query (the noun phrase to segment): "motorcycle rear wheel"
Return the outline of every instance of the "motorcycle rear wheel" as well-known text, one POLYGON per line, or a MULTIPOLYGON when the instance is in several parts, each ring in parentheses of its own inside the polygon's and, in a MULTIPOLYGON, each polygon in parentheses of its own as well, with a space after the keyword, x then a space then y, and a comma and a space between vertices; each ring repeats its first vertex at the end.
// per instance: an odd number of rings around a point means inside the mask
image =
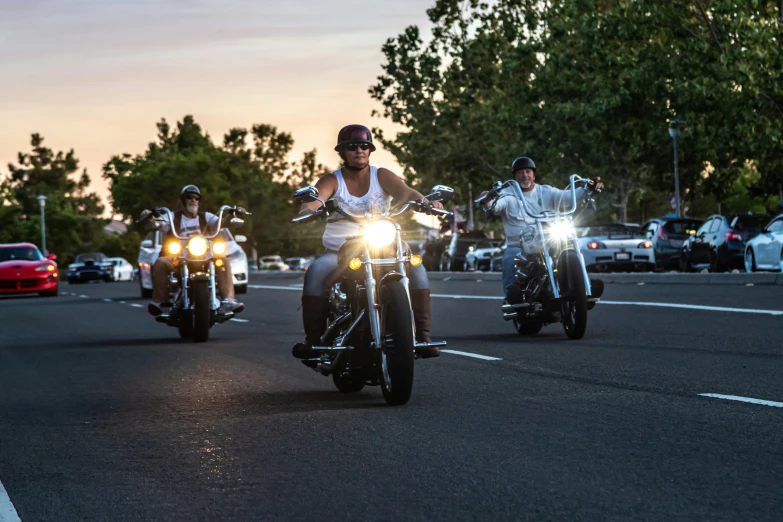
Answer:
POLYGON ((514 318, 513 322, 515 327, 517 331, 520 335, 534 335, 540 332, 543 326, 543 323, 539 321, 531 321, 521 322, 514 318))
POLYGON ((585 335, 587 324, 587 298, 585 282, 577 254, 572 250, 568 250, 561 255, 558 264, 559 283, 562 300, 563 327, 568 338, 573 340, 580 339, 585 335))
POLYGON ((208 281, 194 281, 192 286, 193 310, 193 338, 195 342, 204 342, 209 339, 211 311, 211 299, 208 281))
POLYGON ((361 391, 365 386, 365 380, 360 380, 350 373, 335 372, 332 375, 333 382, 338 390, 343 393, 355 393, 361 391))
POLYGON ((381 334, 383 342, 379 372, 379 378, 384 399, 388 405, 403 405, 409 401, 412 391, 414 372, 414 342, 410 302, 404 287, 399 281, 391 281, 383 285, 380 293, 381 297, 381 334))

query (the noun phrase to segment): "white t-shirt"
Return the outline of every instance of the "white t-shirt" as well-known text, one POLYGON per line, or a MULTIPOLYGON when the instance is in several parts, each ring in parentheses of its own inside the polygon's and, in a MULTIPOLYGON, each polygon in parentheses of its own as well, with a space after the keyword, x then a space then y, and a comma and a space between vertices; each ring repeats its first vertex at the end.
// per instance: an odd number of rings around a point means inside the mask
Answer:
MULTIPOLYGON (((526 213, 522 204, 515 194, 512 187, 506 187, 501 193, 502 197, 498 198, 493 213, 502 219, 504 227, 504 232, 507 246, 518 246, 519 236, 523 229, 531 224, 535 224, 535 220, 526 213)), ((536 184, 532 190, 523 193, 528 207, 534 214, 539 214, 545 211, 552 211, 564 208, 571 208, 570 190, 562 190, 546 185, 540 185, 536 184)), ((581 200, 588 192, 582 188, 576 188, 577 201, 581 200)))
MULTIPOLYGON (((199 220, 198 216, 193 218, 189 218, 183 213, 181 217, 179 232, 179 235, 185 238, 189 238, 201 233, 199 220)), ((206 212, 205 215, 207 226, 207 228, 214 230, 218 222, 218 217, 212 213, 206 212)), ((164 234, 169 232, 168 230, 164 230, 164 234)), ((168 226, 169 225, 164 225, 164 229, 168 226)))

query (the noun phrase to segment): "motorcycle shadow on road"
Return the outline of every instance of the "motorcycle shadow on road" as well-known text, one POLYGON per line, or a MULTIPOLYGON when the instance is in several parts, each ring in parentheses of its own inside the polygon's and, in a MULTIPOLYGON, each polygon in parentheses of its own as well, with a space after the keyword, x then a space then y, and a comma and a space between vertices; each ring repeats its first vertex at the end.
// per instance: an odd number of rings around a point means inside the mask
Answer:
POLYGON ((487 342, 516 343, 525 344, 546 341, 546 342, 561 341, 570 341, 563 333, 562 330, 549 332, 543 331, 535 335, 521 335, 513 332, 500 334, 501 333, 448 336, 437 335, 439 340, 443 340, 448 342, 448 348, 459 346, 460 342, 471 341, 487 342))
POLYGON ((195 344, 191 339, 181 339, 169 336, 160 338, 128 338, 120 339, 116 338, 83 340, 77 340, 58 343, 53 343, 49 346, 60 348, 111 348, 134 347, 159 346, 162 348, 168 348, 173 345, 178 346, 186 345, 190 346, 195 344))

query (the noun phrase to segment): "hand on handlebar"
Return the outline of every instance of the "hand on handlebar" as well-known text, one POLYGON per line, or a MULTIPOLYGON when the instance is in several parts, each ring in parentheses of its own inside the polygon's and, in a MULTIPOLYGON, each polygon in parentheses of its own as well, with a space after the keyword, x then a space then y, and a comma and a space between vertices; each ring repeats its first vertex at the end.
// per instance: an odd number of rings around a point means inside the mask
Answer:
POLYGON ((604 184, 600 177, 595 177, 589 181, 588 188, 591 192, 595 191, 599 192, 603 189, 604 185, 604 184))

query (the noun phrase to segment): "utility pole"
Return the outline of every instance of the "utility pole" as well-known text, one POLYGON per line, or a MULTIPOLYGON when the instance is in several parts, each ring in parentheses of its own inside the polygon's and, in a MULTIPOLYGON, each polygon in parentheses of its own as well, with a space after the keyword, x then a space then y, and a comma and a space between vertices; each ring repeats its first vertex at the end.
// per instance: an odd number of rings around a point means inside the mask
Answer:
POLYGON ((45 203, 47 198, 43 195, 39 195, 37 198, 40 206, 41 216, 41 247, 43 255, 48 255, 46 248, 45 223, 45 203))
POLYGON ((685 126, 686 122, 676 120, 675 118, 669 121, 669 135, 673 138, 674 154, 674 170, 675 190, 676 212, 678 218, 682 218, 682 214, 680 194, 679 183, 678 160, 678 155, 677 138, 681 132, 680 124, 685 126))
POLYGON ((473 203, 472 188, 472 184, 470 181, 468 186, 469 192, 469 197, 468 202, 469 208, 469 212, 468 231, 472 231, 474 227, 473 212, 473 207, 474 201, 473 203))

